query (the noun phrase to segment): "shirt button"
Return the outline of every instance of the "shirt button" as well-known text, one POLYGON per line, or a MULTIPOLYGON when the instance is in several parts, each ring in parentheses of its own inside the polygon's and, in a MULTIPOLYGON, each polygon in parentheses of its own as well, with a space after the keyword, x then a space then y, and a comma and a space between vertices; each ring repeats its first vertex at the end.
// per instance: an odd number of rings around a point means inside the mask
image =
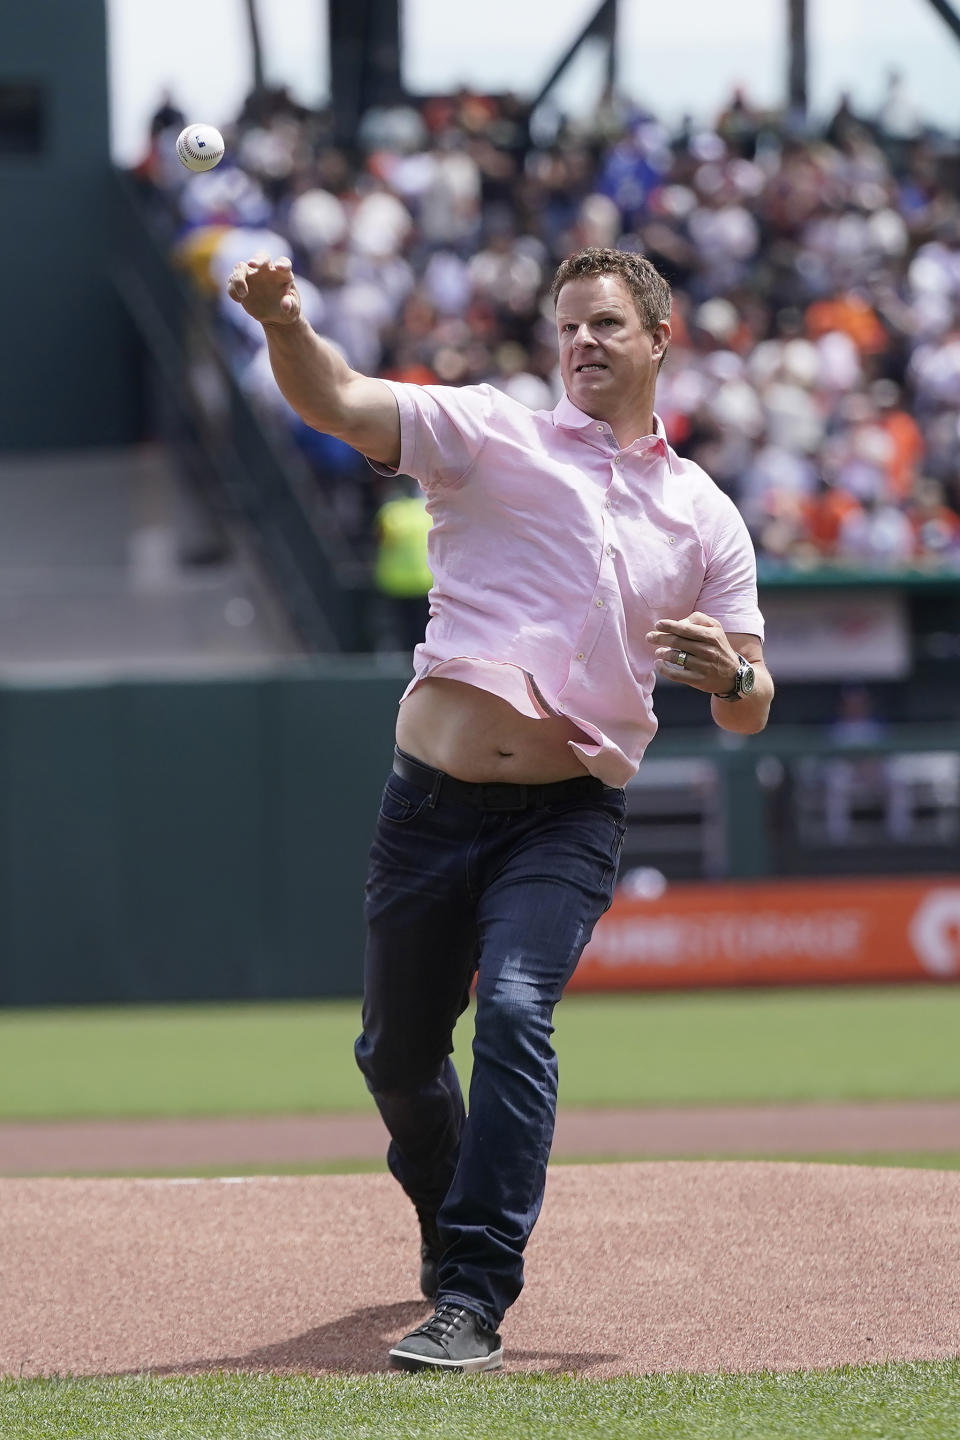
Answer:
POLYGON ((672 535, 667 537, 669 545, 674 545, 676 542, 676 537, 672 535))
POLYGON ((580 651, 582 652, 577 652, 576 658, 581 662, 584 658, 584 652, 580 651))
POLYGON ((605 428, 603 424, 597 424, 596 428, 599 432, 603 432, 605 428))
POLYGON ((612 545, 607 545, 605 552, 608 556, 613 556, 615 552, 612 545))
POLYGON ((612 510, 612 501, 608 499, 604 503, 604 508, 608 510, 612 510))
POLYGON ((622 463, 622 456, 616 455, 614 463, 618 465, 622 463))
POLYGON ((603 608, 604 604, 603 599, 597 599, 596 604, 596 608, 603 608))
POLYGON ((560 701, 562 702, 558 702, 558 707, 557 705, 558 710, 562 712, 565 708, 564 702, 560 701))

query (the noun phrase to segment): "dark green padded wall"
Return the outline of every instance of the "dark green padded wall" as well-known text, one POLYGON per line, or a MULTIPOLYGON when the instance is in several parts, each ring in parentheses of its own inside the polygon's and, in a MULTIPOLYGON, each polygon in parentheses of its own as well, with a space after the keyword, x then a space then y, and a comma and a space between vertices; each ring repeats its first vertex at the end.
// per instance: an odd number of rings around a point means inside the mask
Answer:
POLYGON ((111 283, 110 270, 117 258, 116 199, 109 155, 106 22, 102 0, 15 0, 3 8, 3 35, 0 47, 0 204, 4 218, 0 240, 0 267, 17 281, 4 286, 4 368, 0 388, 0 451, 116 444, 137 438, 139 426, 138 350, 111 283), (39 141, 18 120, 17 96, 34 91, 38 95, 39 141))
POLYGON ((178 682, 142 682, 0 691, 0 1004, 25 1004, 358 994, 360 989, 363 884, 377 800, 390 762, 393 722, 403 680, 375 674, 364 678, 298 675, 178 682))

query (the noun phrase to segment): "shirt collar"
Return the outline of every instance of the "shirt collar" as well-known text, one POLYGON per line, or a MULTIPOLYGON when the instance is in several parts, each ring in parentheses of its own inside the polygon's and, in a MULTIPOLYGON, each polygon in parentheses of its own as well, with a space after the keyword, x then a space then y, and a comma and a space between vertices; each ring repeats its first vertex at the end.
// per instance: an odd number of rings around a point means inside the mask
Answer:
MULTIPOLYGON (((599 423, 576 407, 564 393, 552 413, 554 425, 558 428, 583 431, 599 423)), ((662 442, 663 448, 662 452, 667 461, 669 467, 673 472, 672 454, 666 435, 665 428, 659 416, 654 412, 653 416, 654 428, 653 432, 657 440, 662 442)))

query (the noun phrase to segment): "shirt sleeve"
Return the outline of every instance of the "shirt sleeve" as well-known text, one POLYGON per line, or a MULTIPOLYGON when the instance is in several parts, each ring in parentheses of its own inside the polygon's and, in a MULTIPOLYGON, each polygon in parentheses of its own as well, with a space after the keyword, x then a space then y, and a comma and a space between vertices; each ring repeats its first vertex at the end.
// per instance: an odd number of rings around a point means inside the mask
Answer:
POLYGON ((404 473, 417 479, 425 491, 458 484, 464 480, 480 455, 489 434, 488 421, 492 406, 491 387, 486 385, 457 387, 438 385, 423 386, 384 380, 393 393, 398 403, 401 437, 400 461, 396 471, 372 461, 368 462, 378 474, 404 473))
POLYGON ((727 500, 719 517, 715 533, 706 545, 706 573, 695 608, 720 622, 726 632, 756 635, 762 641, 764 637, 764 620, 758 604, 756 562, 753 544, 746 525, 732 501, 727 500))

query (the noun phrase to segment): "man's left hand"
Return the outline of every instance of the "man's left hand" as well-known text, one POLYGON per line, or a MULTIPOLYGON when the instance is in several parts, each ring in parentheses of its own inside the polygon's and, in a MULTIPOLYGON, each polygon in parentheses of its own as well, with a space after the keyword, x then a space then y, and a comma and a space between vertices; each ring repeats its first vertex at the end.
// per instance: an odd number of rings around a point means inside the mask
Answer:
POLYGON ((739 664, 738 655, 731 645, 721 624, 703 612, 695 612, 681 620, 658 619, 654 630, 646 635, 647 642, 655 648, 655 669, 659 674, 709 694, 726 694, 733 689, 739 664))

